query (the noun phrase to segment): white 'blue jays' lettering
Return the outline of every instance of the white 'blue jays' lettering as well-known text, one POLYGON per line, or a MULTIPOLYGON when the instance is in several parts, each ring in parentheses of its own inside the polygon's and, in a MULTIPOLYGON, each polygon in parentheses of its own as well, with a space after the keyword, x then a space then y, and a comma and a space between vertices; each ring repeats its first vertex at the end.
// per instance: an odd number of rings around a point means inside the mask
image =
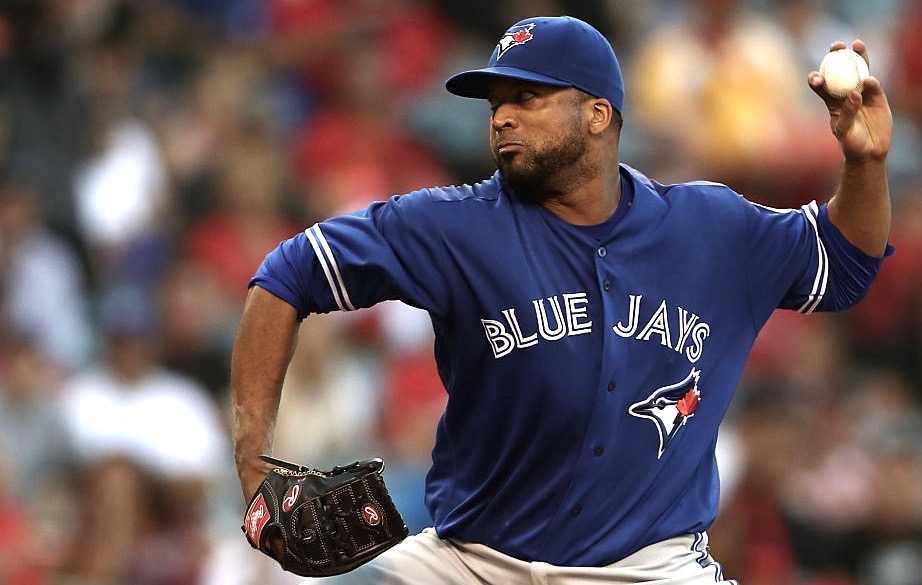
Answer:
POLYGON ((677 311, 676 322, 677 326, 675 343, 670 325, 668 303, 664 299, 644 326, 640 328, 640 315, 643 295, 629 295, 627 325, 620 321, 611 328, 617 335, 627 338, 636 336, 636 339, 647 341, 657 338, 662 345, 668 347, 679 353, 684 353, 691 363, 695 363, 701 358, 704 341, 710 334, 710 326, 704 322, 699 322, 699 316, 681 307, 676 307, 677 311))
POLYGON ((586 334, 592 332, 592 322, 588 317, 588 301, 586 292, 562 294, 532 301, 535 317, 535 328, 529 330, 534 333, 524 334, 514 307, 501 311, 505 321, 481 318, 481 322, 495 358, 503 357, 515 350, 539 344, 539 338, 548 341, 555 341, 567 336, 586 334), (549 321, 545 304, 545 299, 553 312, 553 326, 549 321))

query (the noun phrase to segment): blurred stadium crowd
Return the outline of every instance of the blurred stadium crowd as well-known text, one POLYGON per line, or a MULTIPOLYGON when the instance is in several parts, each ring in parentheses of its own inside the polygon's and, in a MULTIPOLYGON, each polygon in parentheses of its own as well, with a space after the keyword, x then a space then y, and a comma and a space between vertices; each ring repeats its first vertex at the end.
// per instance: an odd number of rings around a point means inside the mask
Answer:
MULTIPOLYGON (((280 585, 299 581, 248 547, 239 529, 244 504, 234 470, 229 435, 228 358, 248 279, 275 244, 320 219, 423 186, 476 181, 493 172, 486 145, 488 106, 448 95, 441 83, 452 71, 484 63, 505 26, 529 15, 567 13, 594 23, 613 41, 628 80, 621 159, 662 181, 704 179, 726 182, 754 201, 780 208, 829 198, 840 161, 823 106, 805 83, 832 41, 862 38, 870 44, 872 73, 883 81, 896 117, 896 139, 890 160, 896 252, 863 304, 839 316, 776 314, 758 341, 719 442, 723 490, 721 515, 711 531, 712 550, 730 575, 749 585, 921 585, 922 579, 922 95, 922 1, 918 0, 503 0, 0 0, 0 585, 280 585)), ((429 523, 422 501, 422 481, 444 395, 431 360, 431 331, 424 313, 388 302, 369 311, 309 317, 286 384, 275 455, 321 468, 378 454, 388 460, 387 478, 414 532, 429 523)))

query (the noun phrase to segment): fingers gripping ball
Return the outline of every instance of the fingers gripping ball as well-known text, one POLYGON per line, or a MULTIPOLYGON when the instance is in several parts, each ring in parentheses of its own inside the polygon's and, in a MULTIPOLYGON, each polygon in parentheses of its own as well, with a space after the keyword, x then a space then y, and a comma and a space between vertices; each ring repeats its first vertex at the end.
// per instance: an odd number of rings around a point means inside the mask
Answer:
POLYGON ((365 563, 401 541, 408 535, 408 529, 388 493, 382 477, 383 463, 382 459, 373 459, 335 468, 327 473, 267 457, 262 458, 276 466, 267 476, 250 502, 242 528, 252 547, 276 559, 285 570, 303 576, 321 577, 345 573, 365 563))
POLYGON ((827 53, 821 62, 819 72, 824 77, 826 91, 835 98, 844 98, 852 89, 861 89, 863 80, 870 74, 866 61, 855 51, 846 48, 827 53))

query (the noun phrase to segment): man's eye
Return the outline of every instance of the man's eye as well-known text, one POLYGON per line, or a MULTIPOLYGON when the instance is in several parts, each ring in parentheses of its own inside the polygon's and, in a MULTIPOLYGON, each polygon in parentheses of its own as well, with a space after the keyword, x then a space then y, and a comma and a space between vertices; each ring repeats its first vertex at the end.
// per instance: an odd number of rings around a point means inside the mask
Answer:
POLYGON ((536 97, 536 94, 530 91, 522 91, 519 97, 520 101, 526 101, 535 97, 536 97))

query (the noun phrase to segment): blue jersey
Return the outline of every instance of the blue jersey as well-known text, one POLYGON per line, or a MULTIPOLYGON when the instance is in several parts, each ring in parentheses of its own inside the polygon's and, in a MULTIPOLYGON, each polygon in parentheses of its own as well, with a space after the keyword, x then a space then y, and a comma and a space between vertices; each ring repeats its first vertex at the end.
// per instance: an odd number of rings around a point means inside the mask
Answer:
POLYGON ((353 310, 394 298, 429 312, 435 332, 435 359, 449 399, 439 422, 425 498, 439 535, 481 543, 518 558, 562 565, 597 566, 611 563, 651 543, 683 533, 706 530, 716 516, 719 486, 715 447, 719 428, 757 334, 776 307, 806 312, 844 309, 863 297, 881 263, 848 243, 815 202, 796 210, 777 210, 753 204, 724 185, 702 182, 663 186, 622 164, 623 195, 618 210, 605 225, 573 226, 501 185, 498 175, 477 185, 426 189, 375 203, 363 211, 319 222, 270 253, 252 281, 290 303, 300 313, 353 310))

